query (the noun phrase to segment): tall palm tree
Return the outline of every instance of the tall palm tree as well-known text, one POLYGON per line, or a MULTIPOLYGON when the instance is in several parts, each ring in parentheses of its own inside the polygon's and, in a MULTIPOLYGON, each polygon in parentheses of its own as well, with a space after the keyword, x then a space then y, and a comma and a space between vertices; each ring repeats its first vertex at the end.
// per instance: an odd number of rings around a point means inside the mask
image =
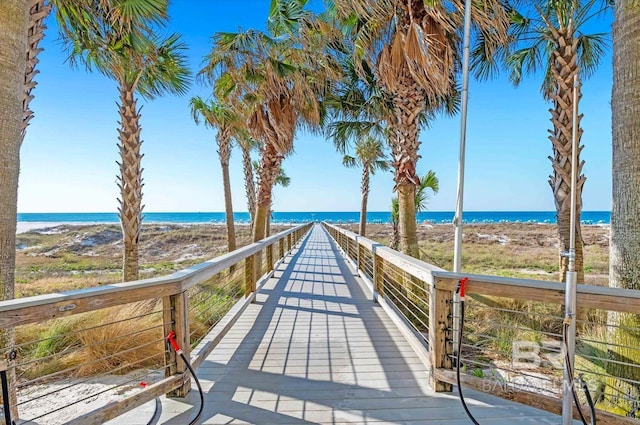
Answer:
MULTIPOLYGON (((416 211, 421 212, 426 210, 427 203, 430 198, 429 190, 434 195, 438 193, 439 189, 439 180, 433 170, 429 170, 423 179, 421 179, 420 186, 417 188, 415 198, 416 211)), ((391 211, 392 235, 390 242, 390 247, 397 250, 399 243, 399 206, 398 197, 392 198, 391 211)))
MULTIPOLYGON (((350 24, 354 40, 356 63, 366 60, 375 72, 380 83, 391 95, 394 113, 388 123, 394 172, 395 188, 398 192, 399 212, 400 247, 403 252, 414 256, 418 255, 416 225, 415 194, 419 181, 416 169, 420 144, 419 136, 421 113, 427 110, 436 110, 455 90, 456 72, 458 59, 459 35, 463 20, 464 0, 436 0, 432 1, 412 0, 333 0, 335 14, 340 21, 350 24)), ((487 0, 482 2, 473 2, 472 15, 475 26, 488 41, 489 50, 507 37, 508 17, 501 0, 487 0)))
POLYGON ((370 137, 357 142, 355 148, 355 156, 345 155, 343 158, 343 165, 347 167, 362 167, 361 188, 361 203, 359 233, 362 236, 366 236, 366 230, 368 197, 370 190, 370 175, 374 175, 376 171, 380 170, 385 171, 389 169, 389 164, 386 158, 383 145, 379 140, 370 137))
POLYGON ((583 29, 590 18, 596 15, 603 5, 601 0, 577 1, 564 1, 546 0, 522 12, 512 11, 511 43, 498 49, 497 54, 490 57, 486 55, 482 39, 475 48, 473 63, 477 76, 483 78, 496 72, 500 58, 506 64, 510 79, 515 85, 519 84, 527 73, 543 72, 542 96, 552 104, 550 138, 553 154, 549 158, 552 164, 552 173, 548 179, 553 193, 557 215, 559 246, 559 270, 564 281, 569 259, 563 253, 568 252, 571 232, 576 231, 575 263, 579 283, 584 283, 583 242, 581 237, 580 218, 582 190, 586 179, 582 172, 584 161, 580 160, 582 129, 580 125, 582 114, 577 117, 578 158, 577 162, 578 178, 577 182, 576 229, 571 229, 570 223, 571 201, 571 188, 574 76, 579 75, 581 79, 587 78, 594 72, 605 52, 605 34, 585 34, 583 29))
MULTIPOLYGON (((640 66, 640 34, 637 30, 640 24, 640 4, 633 0, 617 0, 614 8, 613 43, 612 139, 613 152, 612 165, 613 201, 611 219, 610 260, 610 285, 613 287, 640 290, 640 226, 640 193, 638 189, 640 182, 640 123, 637 113, 640 108, 640 81, 637 77, 640 66)), ((611 328, 609 352, 613 361, 607 363, 607 372, 613 376, 636 380, 640 380, 637 368, 633 364, 640 364, 640 359, 634 347, 640 346, 640 337, 632 330, 640 328, 640 316, 628 314, 611 314, 609 318, 611 328)), ((605 391, 605 397, 629 415, 640 416, 637 409, 638 387, 622 380, 613 380, 605 391)))
POLYGON ((273 185, 284 157, 292 152, 295 133, 298 128, 304 127, 310 130, 318 128, 322 113, 319 99, 329 88, 329 74, 337 68, 330 59, 318 54, 329 40, 319 24, 310 21, 305 23, 301 33, 305 31, 310 35, 306 38, 290 35, 275 37, 263 32, 252 30, 236 33, 219 33, 214 36, 214 47, 206 59, 206 65, 201 72, 219 85, 221 80, 228 79, 233 83, 228 84, 228 96, 236 98, 235 104, 243 104, 247 111, 247 125, 253 137, 261 142, 260 161, 256 199, 256 212, 254 222, 254 242, 263 239, 266 233, 266 219, 271 207, 273 185))
POLYGON ((238 144, 242 153, 242 158, 244 181, 245 190, 247 202, 247 209, 250 215, 250 220, 251 230, 253 230, 253 225, 255 216, 256 194, 254 175, 254 169, 253 162, 251 158, 251 151, 257 147, 257 142, 247 135, 248 136, 238 138, 238 144))
POLYGON ((118 111, 120 116, 119 141, 118 146, 120 154, 118 184, 120 190, 119 215, 123 232, 124 247, 123 264, 123 281, 138 280, 138 246, 142 217, 142 187, 140 110, 137 105, 137 94, 146 99, 152 99, 165 93, 184 94, 189 86, 189 72, 185 55, 185 47, 177 33, 161 39, 151 28, 164 23, 167 18, 167 0, 90 0, 82 7, 73 6, 62 0, 54 0, 59 25, 65 36, 64 40, 69 51, 72 65, 84 64, 89 71, 96 69, 106 76, 116 81, 119 93, 118 111), (114 21, 113 16, 120 18, 114 21))
MULTIPOLYGON (((3 2, 0 8, 0 76, 0 115, 2 122, 0 126, 0 165, 0 210, 0 300, 14 299, 15 269, 15 247, 17 212, 17 200, 20 146, 22 141, 21 132, 23 120, 23 86, 25 75, 25 63, 24 56, 27 49, 27 30, 29 11, 27 0, 8 0, 3 2)), ((14 346, 15 338, 13 329, 7 329, 3 327, 0 331, 0 346, 4 350, 14 346)), ((10 397, 15 400, 15 385, 10 385, 10 397)), ((11 382, 15 382, 15 371, 11 368, 9 377, 11 382)), ((17 418, 17 413, 14 408, 11 413, 17 418)))
POLYGON ((217 128, 217 132, 216 139, 218 147, 218 155, 222 170, 227 234, 228 252, 233 252, 236 248, 236 242, 231 190, 229 174, 229 162, 231 154, 232 144, 232 138, 237 132, 238 126, 243 122, 234 109, 228 106, 213 100, 209 102, 205 101, 201 97, 197 96, 192 98, 190 102, 193 119, 198 125, 201 117, 205 120, 205 124, 213 128, 217 128))

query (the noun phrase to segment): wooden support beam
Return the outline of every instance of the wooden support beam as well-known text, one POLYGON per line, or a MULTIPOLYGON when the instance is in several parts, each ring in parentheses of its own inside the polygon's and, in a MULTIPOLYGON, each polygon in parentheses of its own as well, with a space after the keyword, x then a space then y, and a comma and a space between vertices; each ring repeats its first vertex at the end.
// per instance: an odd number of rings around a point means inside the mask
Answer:
MULTIPOLYGON (((185 292, 163 298, 163 324, 166 337, 172 330, 176 335, 176 341, 182 350, 186 358, 190 360, 190 333, 188 311, 188 298, 185 292)), ((172 348, 167 347, 165 353, 165 377, 168 378, 175 375, 182 375, 184 379, 181 385, 167 394, 168 397, 174 397, 181 398, 186 397, 191 388, 190 374, 186 366, 172 348)))
POLYGON ((256 290, 256 272, 255 268, 256 268, 255 254, 245 259, 245 296, 247 296, 256 290))
POLYGON ((273 253, 273 244, 271 244, 266 247, 267 267, 267 272, 271 272, 273 269, 274 264, 273 253))
POLYGON ((453 292, 446 290, 437 288, 435 284, 430 287, 429 304, 429 349, 431 360, 430 383, 434 391, 439 392, 450 392, 452 388, 450 383, 437 378, 436 374, 434 373, 436 369, 452 369, 452 363, 450 355, 452 354, 452 337, 451 333, 453 328, 452 308, 453 304, 453 292))

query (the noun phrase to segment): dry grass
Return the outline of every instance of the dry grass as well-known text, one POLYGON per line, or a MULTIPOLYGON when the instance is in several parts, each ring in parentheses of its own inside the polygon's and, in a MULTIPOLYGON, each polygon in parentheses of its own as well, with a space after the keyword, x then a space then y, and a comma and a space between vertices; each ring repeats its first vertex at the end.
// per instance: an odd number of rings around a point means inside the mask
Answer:
MULTIPOLYGON (((558 261, 557 229, 555 225, 510 223, 476 224, 465 226, 463 238, 463 272, 542 280, 559 280, 558 261)), ((583 226, 585 269, 585 279, 587 284, 608 285, 609 228, 602 226, 583 226)), ((419 225, 418 232, 421 260, 451 271, 453 263, 454 231, 452 225, 419 225)), ((391 225, 369 225, 367 237, 384 244, 388 243, 391 232, 391 225)), ((356 226, 346 226, 353 231, 357 231, 356 226)))
POLYGON ((17 344, 22 346, 19 357, 21 363, 27 364, 20 374, 23 378, 32 379, 63 371, 63 376, 78 377, 105 373, 114 374, 123 374, 136 369, 161 366, 163 362, 163 351, 162 318, 159 312, 143 315, 140 303, 135 303, 64 318, 51 320, 46 323, 19 327, 16 334, 17 344))
POLYGON ((88 328, 94 328, 79 332, 79 340, 83 348, 72 355, 70 361, 81 365, 77 372, 78 376, 94 375, 104 373, 112 373, 123 374, 136 369, 162 366, 164 359, 164 344, 161 315, 157 314, 152 314, 136 319, 129 318, 140 316, 144 312, 139 303, 119 307, 100 310, 91 315, 91 319, 82 325, 88 328), (113 323, 105 326, 101 326, 106 323, 113 323))

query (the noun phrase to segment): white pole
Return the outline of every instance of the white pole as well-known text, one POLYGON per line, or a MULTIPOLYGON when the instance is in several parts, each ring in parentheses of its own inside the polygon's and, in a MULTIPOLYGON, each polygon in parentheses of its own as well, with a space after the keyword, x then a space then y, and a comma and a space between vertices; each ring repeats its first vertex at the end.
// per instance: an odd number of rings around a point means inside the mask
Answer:
POLYGON ((563 398, 562 409, 563 425, 571 425, 573 421, 573 402, 572 387, 574 378, 569 371, 574 369, 576 325, 576 303, 577 273, 575 269, 575 243, 577 204, 577 190, 578 130, 578 95, 579 85, 578 74, 574 75, 573 96, 572 151, 571 184, 570 239, 568 258, 568 270, 566 274, 565 305, 565 323, 569 324, 566 334, 566 348, 568 352, 563 375, 563 398))
MULTIPOLYGON (((463 49, 462 76, 461 112, 460 148, 459 155, 458 178, 456 209, 454 219, 455 232, 454 243, 454 252, 453 273, 460 273, 462 264, 461 260, 462 254, 462 225, 463 203, 466 136, 467 114, 469 74, 470 40, 471 18, 471 0, 465 0, 464 28, 463 49)), ((458 338, 458 327, 456 326, 457 320, 454 320, 454 352, 457 352, 458 338)), ((459 299, 456 295, 453 311, 454 317, 460 317, 459 299)))

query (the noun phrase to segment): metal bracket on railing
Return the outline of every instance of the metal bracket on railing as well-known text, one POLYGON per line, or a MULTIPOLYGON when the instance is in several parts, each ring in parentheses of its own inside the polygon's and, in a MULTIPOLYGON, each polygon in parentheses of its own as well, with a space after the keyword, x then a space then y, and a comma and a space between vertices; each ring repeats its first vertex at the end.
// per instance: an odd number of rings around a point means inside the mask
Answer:
POLYGON ((575 250, 570 250, 566 251, 561 251, 559 256, 567 258, 570 260, 575 260, 576 256, 575 250))

